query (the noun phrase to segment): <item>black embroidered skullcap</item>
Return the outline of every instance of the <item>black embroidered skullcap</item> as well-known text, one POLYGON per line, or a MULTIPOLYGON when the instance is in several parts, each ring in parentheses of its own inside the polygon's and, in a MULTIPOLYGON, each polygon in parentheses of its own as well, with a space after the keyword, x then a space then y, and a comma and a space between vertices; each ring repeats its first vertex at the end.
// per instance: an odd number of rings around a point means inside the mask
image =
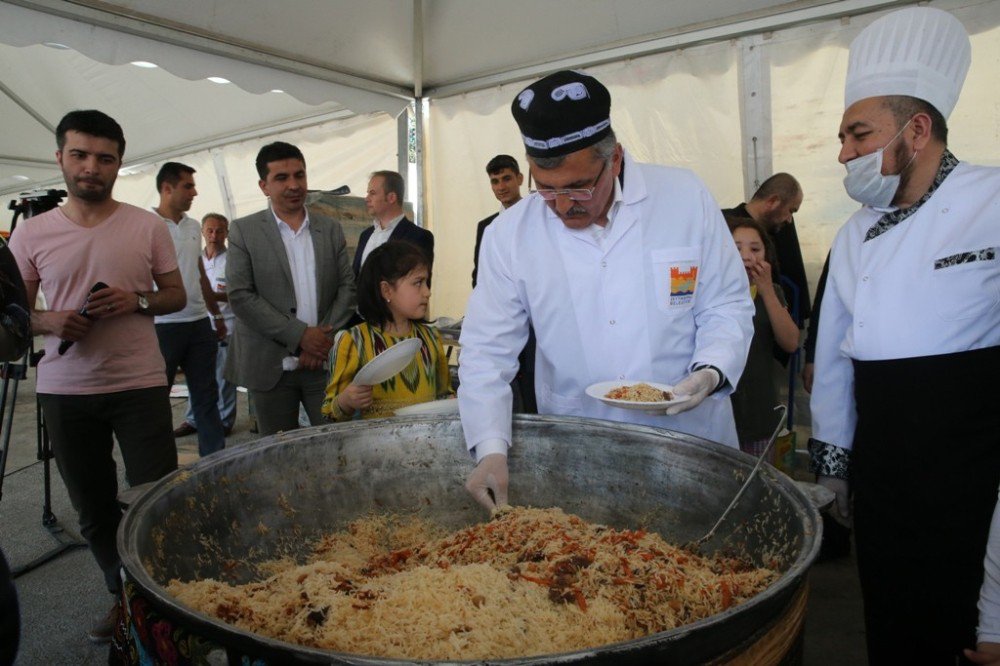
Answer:
POLYGON ((593 77, 577 71, 560 71, 537 81, 520 92, 512 102, 512 113, 518 125, 529 157, 554 157, 572 153, 597 143, 610 133, 610 95, 606 87, 593 77))

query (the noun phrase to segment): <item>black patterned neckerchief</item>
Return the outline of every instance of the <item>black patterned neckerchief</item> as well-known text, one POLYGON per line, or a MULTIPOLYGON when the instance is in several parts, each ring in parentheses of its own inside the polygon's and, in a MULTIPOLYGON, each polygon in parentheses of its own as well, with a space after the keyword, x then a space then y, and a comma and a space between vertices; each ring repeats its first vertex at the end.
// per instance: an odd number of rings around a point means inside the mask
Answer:
POLYGON ((864 238, 864 242, 871 240, 888 231, 913 215, 924 205, 959 163, 959 160, 946 148, 942 156, 940 165, 933 182, 927 192, 913 205, 905 209, 900 209, 884 214, 873 226, 869 228, 864 238))

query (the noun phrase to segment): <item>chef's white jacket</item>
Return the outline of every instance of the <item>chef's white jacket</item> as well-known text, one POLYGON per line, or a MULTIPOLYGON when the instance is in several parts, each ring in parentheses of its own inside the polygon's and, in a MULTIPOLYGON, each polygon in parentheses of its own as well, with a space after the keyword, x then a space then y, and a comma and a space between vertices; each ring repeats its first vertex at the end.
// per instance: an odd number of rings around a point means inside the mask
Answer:
MULTIPOLYGON (((854 398, 853 359, 864 361, 900 359, 952 353, 1000 345, 1000 169, 959 163, 917 212, 880 235, 864 242, 867 232, 883 215, 867 206, 856 212, 838 232, 831 252, 829 276, 821 307, 815 361, 815 378, 811 401, 814 439, 850 450, 857 420, 854 398)), ((933 409, 933 384, 928 384, 928 404, 914 405, 914 409, 933 409)))
POLYGON ((981 589, 978 607, 980 613, 977 631, 977 642, 987 642, 1000 643, 1000 498, 994 513, 988 539, 987 550, 984 561, 984 579, 981 589))
POLYGON ((531 195, 505 211, 487 228, 481 246, 479 280, 469 302, 461 333, 459 405, 466 442, 470 449, 487 440, 511 441, 511 383, 532 322, 537 340, 535 375, 538 413, 592 417, 664 427, 738 447, 729 394, 741 377, 753 331, 747 274, 716 202, 698 178, 687 170, 635 163, 626 152, 621 202, 606 236, 599 245, 590 230, 569 230, 539 195, 531 195), (730 383, 696 408, 673 417, 611 407, 585 394, 587 385, 619 378, 676 384, 701 363, 718 367, 730 383))

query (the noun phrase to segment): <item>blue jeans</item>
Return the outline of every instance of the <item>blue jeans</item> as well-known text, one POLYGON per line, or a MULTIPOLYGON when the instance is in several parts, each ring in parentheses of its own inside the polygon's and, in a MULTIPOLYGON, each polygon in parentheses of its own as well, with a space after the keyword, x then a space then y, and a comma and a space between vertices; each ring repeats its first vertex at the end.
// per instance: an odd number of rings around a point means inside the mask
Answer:
MULTIPOLYGON (((237 386, 224 378, 224 370, 228 353, 230 336, 224 341, 219 343, 217 351, 216 372, 216 380, 219 387, 218 407, 224 428, 231 430, 235 424, 237 399, 237 386)), ((189 397, 187 410, 183 420, 197 429, 197 421, 194 413, 193 400, 189 397)))
POLYGON ((168 385, 172 387, 178 365, 183 369, 198 425, 199 454, 204 457, 224 448, 225 440, 222 422, 217 404, 218 390, 215 374, 218 339, 207 317, 191 322, 155 324, 161 352, 166 363, 168 385))

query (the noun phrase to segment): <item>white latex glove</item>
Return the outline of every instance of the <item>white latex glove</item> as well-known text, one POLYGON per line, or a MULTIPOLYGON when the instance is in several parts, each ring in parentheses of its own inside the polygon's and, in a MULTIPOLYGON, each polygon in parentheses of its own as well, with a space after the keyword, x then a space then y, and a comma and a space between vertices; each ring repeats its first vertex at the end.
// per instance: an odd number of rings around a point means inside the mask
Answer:
POLYGON ((508 481, 509 477, 506 454, 495 453, 484 456, 468 478, 465 486, 467 490, 479 503, 492 512, 508 504, 508 481), (493 497, 490 496, 489 491, 493 492, 493 497))
POLYGON ((825 487, 834 493, 836 497, 834 504, 830 507, 829 514, 836 520, 843 525, 847 527, 851 527, 851 512, 849 498, 849 488, 847 480, 831 476, 817 475, 816 481, 818 485, 825 487))
POLYGON ((715 389, 721 378, 716 370, 709 368, 703 368, 693 372, 680 382, 674 386, 674 393, 678 396, 692 396, 689 400, 668 408, 665 414, 674 415, 695 408, 715 389))

